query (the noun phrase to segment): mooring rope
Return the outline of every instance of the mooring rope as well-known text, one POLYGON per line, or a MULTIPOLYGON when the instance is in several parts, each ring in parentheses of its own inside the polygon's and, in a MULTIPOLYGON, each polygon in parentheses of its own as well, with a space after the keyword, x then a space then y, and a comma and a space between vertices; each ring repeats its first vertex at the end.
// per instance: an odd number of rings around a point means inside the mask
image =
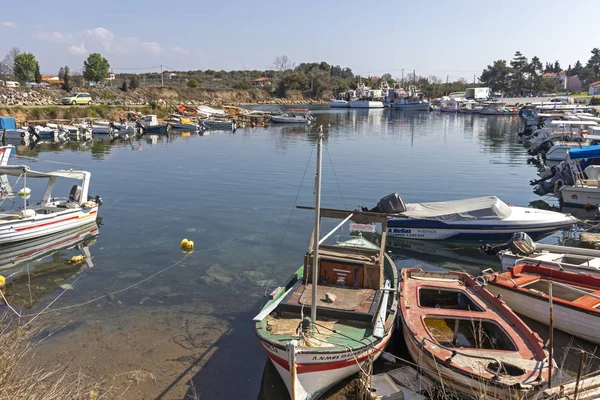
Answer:
MULTIPOLYGON (((124 292, 150 280, 156 276, 173 268, 180 264, 191 255, 195 253, 201 253, 211 251, 215 251, 232 245, 254 235, 255 234, 249 234, 237 239, 223 245, 212 248, 194 251, 194 252, 185 254, 181 259, 174 263, 133 284, 126 287, 97 297, 80 303, 62 307, 52 309, 48 309, 51 305, 55 303, 61 296, 67 292, 67 289, 61 293, 39 312, 37 313, 21 314, 11 306, 1 291, 0 292, 2 298, 8 307, 20 318, 29 317, 34 317, 25 324, 27 325, 30 323, 40 315, 76 308, 90 304, 107 297, 124 292)), ((71 285, 73 285, 84 275, 79 275, 71 285)))

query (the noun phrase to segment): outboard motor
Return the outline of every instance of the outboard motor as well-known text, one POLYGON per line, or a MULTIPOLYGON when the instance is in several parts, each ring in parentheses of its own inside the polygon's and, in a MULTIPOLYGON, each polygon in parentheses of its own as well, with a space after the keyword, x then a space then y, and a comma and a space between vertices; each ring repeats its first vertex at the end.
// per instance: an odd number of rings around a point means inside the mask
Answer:
POLYGON ((71 190, 69 196, 69 200, 73 202, 79 203, 81 202, 81 198, 82 190, 81 186, 75 185, 74 185, 71 190))
POLYGON ((480 247, 480 250, 486 254, 495 256, 502 251, 506 250, 510 250, 513 254, 524 257, 529 256, 535 251, 535 243, 525 232, 518 232, 513 234, 510 240, 506 243, 500 245, 494 246, 487 244, 480 247))
POLYGON ((30 137, 34 137, 36 142, 42 138, 40 136, 35 129, 35 128, 33 125, 29 125, 28 129, 27 129, 30 135, 30 137))
POLYGON ((547 153, 553 145, 552 141, 548 140, 543 142, 535 147, 528 149, 528 154, 532 156, 535 156, 541 153, 547 153))
POLYGON ((392 193, 382 198, 378 203, 376 207, 371 210, 373 212, 377 212, 389 214, 396 214, 404 212, 407 210, 406 206, 401 196, 397 193, 392 193))

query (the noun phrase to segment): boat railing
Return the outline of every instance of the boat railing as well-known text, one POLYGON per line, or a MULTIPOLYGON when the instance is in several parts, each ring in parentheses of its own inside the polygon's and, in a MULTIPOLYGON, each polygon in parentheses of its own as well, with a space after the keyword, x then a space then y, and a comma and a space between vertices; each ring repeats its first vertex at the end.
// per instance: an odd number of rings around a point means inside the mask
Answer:
MULTIPOLYGON (((483 276, 481 276, 477 278, 483 277, 484 281, 486 279, 485 274, 491 274, 494 278, 494 280, 498 278, 499 278, 510 281, 515 286, 513 287, 518 288, 518 286, 515 281, 511 278, 508 278, 495 273, 494 272, 491 268, 482 271, 483 276)), ((482 287, 483 285, 477 280, 476 278, 476 282, 478 282, 482 287)))
POLYGON ((535 263, 538 265, 554 265, 558 267, 562 272, 565 268, 578 268, 586 270, 600 270, 600 268, 590 265, 589 264, 589 260, 587 261, 587 265, 582 264, 576 265, 578 264, 565 263, 554 261, 549 261, 541 260, 533 258, 524 257, 516 260, 514 266, 522 263, 535 263))

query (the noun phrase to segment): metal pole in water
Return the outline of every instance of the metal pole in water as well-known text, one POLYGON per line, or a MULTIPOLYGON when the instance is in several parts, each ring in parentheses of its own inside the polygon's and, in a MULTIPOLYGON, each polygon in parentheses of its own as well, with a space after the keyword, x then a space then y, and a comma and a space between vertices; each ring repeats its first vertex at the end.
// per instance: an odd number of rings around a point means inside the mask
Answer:
POLYGON ((320 198, 321 184, 322 142, 323 138, 322 127, 320 125, 317 140, 317 163, 315 189, 315 220, 313 246, 312 285, 311 312, 311 322, 316 322, 317 287, 319 274, 318 270, 319 268, 319 263, 318 258, 319 254, 318 247, 319 249, 320 226, 320 198))
POLYGON ((553 358, 553 344, 554 340, 553 339, 554 335, 553 334, 554 327, 553 304, 552 283, 553 282, 549 281, 549 363, 548 384, 548 388, 552 388, 552 375, 554 363, 553 358))

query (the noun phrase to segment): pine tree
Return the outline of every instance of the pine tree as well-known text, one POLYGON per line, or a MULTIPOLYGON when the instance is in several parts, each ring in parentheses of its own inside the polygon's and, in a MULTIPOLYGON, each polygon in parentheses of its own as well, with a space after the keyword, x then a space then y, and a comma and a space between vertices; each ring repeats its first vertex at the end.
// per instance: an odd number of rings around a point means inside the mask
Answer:
POLYGON ((120 89, 124 92, 126 92, 128 89, 127 82, 126 78, 123 82, 123 83, 120 89))
POLYGON ((62 89, 68 92, 70 92, 72 88, 70 82, 69 67, 67 66, 63 67, 65 68, 61 68, 63 71, 63 80, 62 89))

